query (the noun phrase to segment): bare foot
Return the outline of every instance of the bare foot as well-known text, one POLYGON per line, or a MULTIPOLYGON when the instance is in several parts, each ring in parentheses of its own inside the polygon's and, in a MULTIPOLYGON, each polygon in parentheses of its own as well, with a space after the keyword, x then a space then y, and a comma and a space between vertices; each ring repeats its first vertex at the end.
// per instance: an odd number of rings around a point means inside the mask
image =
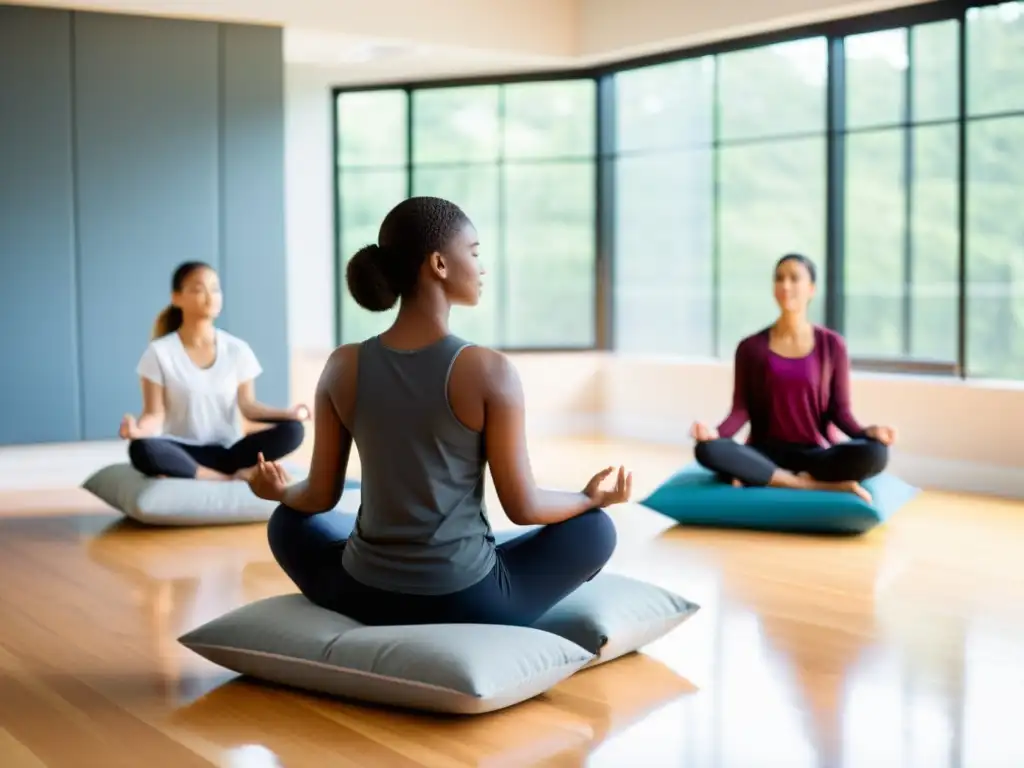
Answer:
POLYGON ((817 480, 808 473, 803 472, 796 475, 808 484, 806 487, 817 490, 852 493, 858 496, 868 503, 872 503, 872 496, 860 483, 853 481, 826 482, 817 480))
POLYGON ((738 479, 737 478, 733 478, 731 482, 732 486, 736 488, 741 488, 745 487, 742 482, 738 479))
POLYGON ((231 476, 219 472, 202 466, 200 466, 197 471, 194 479, 201 480, 224 481, 231 479, 231 476))
POLYGON ((241 469, 235 472, 231 479, 247 482, 252 478, 256 470, 255 466, 247 468, 241 469))
POLYGON ((836 484, 836 490, 854 493, 856 495, 863 499, 866 503, 870 504, 872 501, 872 496, 861 484, 855 481, 848 481, 846 482, 841 482, 836 484))

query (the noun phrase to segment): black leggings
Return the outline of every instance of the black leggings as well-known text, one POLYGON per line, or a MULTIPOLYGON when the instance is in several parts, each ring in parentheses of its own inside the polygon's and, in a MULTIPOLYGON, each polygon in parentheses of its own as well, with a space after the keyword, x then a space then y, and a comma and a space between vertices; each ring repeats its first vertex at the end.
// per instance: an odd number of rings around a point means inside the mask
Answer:
POLYGON ((257 465, 257 454, 262 452, 267 461, 279 460, 297 449, 302 443, 304 436, 304 427, 301 422, 293 420, 275 422, 272 427, 247 435, 229 447, 216 444, 199 445, 183 443, 170 438, 161 437, 136 439, 130 442, 128 448, 129 459, 133 467, 147 476, 163 476, 179 478, 194 478, 200 465, 230 476, 239 470, 257 465))
POLYGON ((338 510, 310 515, 280 505, 268 523, 268 543, 277 562, 309 601, 368 625, 451 623, 475 623, 530 626, 556 604, 600 572, 612 555, 617 539, 614 523, 604 511, 597 508, 560 523, 539 527, 521 535, 497 536, 497 562, 491 572, 480 581, 464 590, 444 595, 410 595, 369 587, 351 577, 341 565, 342 552, 355 523, 355 516, 338 510))
POLYGON ((721 438, 697 443, 694 457, 700 465, 718 474, 726 481, 737 479, 747 486, 767 486, 776 469, 784 469, 795 473, 806 472, 816 479, 824 482, 863 481, 882 472, 888 463, 888 447, 873 439, 854 439, 825 448, 781 443, 770 443, 755 445, 743 445, 731 439, 721 438))

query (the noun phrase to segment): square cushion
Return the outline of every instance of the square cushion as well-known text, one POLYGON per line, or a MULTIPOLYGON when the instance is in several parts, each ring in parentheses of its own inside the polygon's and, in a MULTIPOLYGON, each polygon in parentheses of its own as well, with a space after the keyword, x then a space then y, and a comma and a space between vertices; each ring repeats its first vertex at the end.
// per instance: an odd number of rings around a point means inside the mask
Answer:
POLYGON ((594 655, 565 638, 538 629, 479 624, 386 626, 371 627, 315 605, 298 593, 264 599, 230 612, 181 636, 180 643, 216 664, 262 680, 368 702, 446 713, 479 714, 507 707, 539 695, 577 671, 592 659, 594 655))
POLYGON ((862 485, 873 496, 870 504, 852 493, 761 487, 736 488, 722 481, 712 472, 693 461, 665 481, 640 503, 683 524, 727 528, 741 528, 770 531, 830 534, 861 534, 888 520, 896 511, 918 495, 919 489, 890 474, 883 474, 866 480, 862 485))
POLYGON ((603 663, 636 650, 662 636, 694 614, 700 607, 660 587, 619 575, 601 573, 550 610, 531 628, 476 624, 369 627, 315 605, 298 594, 266 599, 230 612, 184 635, 179 642, 216 664, 256 678, 358 700, 451 713, 476 714, 503 708, 537 696, 584 667, 603 663))
MULTIPOLYGON (((87 478, 82 487, 128 517, 145 524, 169 526, 193 526, 266 522, 278 504, 255 496, 244 481, 216 481, 174 478, 154 478, 146 476, 127 463, 118 463, 102 468, 87 478)), ((354 511, 359 506, 358 481, 346 481, 345 490, 340 507, 354 511)), ((284 463, 294 480, 301 480, 307 473, 305 469, 284 463)))

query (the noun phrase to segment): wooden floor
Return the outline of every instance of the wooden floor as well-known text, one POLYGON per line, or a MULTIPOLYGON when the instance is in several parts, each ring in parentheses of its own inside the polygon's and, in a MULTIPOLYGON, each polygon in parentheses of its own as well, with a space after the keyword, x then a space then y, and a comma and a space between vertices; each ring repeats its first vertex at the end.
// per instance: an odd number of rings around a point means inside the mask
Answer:
MULTIPOLYGON (((840 540, 678 528, 635 504, 614 510, 622 542, 610 568, 669 587, 704 606, 694 618, 642 653, 578 674, 543 697, 510 710, 472 719, 442 719, 358 706, 238 680, 176 644, 177 635, 234 607, 265 596, 294 591, 268 554, 264 526, 151 531, 120 523, 114 512, 54 479, 45 490, 0 490, 0 764, 3 768, 155 766, 257 768, 311 766, 510 766, 870 768, 905 766, 928 768, 1024 766, 1024 504, 926 493, 884 528, 858 539, 840 540)), ((629 444, 537 440, 533 459, 541 481, 576 487, 604 463, 626 461, 634 468, 639 497, 687 458, 671 451, 629 444)))

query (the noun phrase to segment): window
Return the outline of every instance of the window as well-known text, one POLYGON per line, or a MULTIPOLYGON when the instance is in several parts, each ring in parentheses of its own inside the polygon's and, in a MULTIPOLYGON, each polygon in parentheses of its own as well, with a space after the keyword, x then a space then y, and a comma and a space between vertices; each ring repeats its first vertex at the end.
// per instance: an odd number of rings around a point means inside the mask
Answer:
POLYGON ((1024 145, 1024 1, 970 10, 967 17, 967 198, 966 237, 967 259, 966 362, 969 375, 980 377, 1024 379, 1024 225, 1021 214, 1024 197, 1024 164, 1021 160, 1021 149, 1024 145))
POLYGON ((500 296, 504 288, 500 222, 500 86, 487 86, 416 90, 412 94, 413 112, 412 193, 417 196, 436 196, 446 198, 459 205, 472 220, 479 234, 481 245, 479 250, 480 266, 485 272, 480 302, 476 307, 453 307, 451 319, 451 332, 480 344, 494 346, 500 345, 500 296))
MULTIPOLYGON (((771 323, 777 313, 772 298, 772 265, 787 252, 802 252, 825 269, 825 88, 827 68, 826 43, 822 38, 676 62, 624 72, 615 76, 617 108, 615 172, 615 336, 617 349, 633 352, 731 356, 740 339, 771 323)), ((816 321, 825 317, 819 301, 813 310, 816 321)))
POLYGON ((593 80, 514 84, 504 87, 503 158, 504 280, 503 347, 592 347, 595 342, 595 315, 596 87, 593 80))
MULTIPOLYGON (((730 359, 740 339, 772 323, 778 311, 774 303, 772 269, 777 258, 794 251, 810 257, 818 267, 818 286, 826 284, 826 109, 827 45, 824 37, 719 55, 718 217, 719 267, 718 355, 730 359)), ((819 288, 819 297, 811 306, 813 321, 824 322, 824 291, 819 288)))
POLYGON ((697 355, 714 355, 713 300, 714 198, 713 139, 714 58, 706 57, 628 71, 615 75, 616 111, 614 172, 615 200, 614 334, 617 349, 633 353, 697 355))
MULTIPOLYGON (((673 61, 549 80, 450 86, 417 86, 338 94, 338 265, 374 236, 384 213, 408 194, 444 196, 463 206, 478 227, 485 285, 480 306, 453 310, 452 331, 481 343, 506 348, 591 348, 597 341, 596 319, 611 317, 613 348, 626 353, 731 357, 739 340, 773 322, 772 266, 783 253, 803 253, 818 265, 818 290, 810 318, 844 333, 855 365, 1024 380, 1024 163, 1024 0, 971 7, 928 3, 825 25, 820 36, 679 58, 673 61), (597 307, 597 247, 610 254, 612 284, 597 307)), ((372 315, 357 308, 344 290, 338 311, 343 341, 364 338, 386 326, 394 312, 372 315)))
MULTIPOLYGON (((385 213, 409 193, 449 198, 467 212, 480 234, 484 288, 479 306, 453 308, 451 331, 484 345, 523 348, 592 348, 595 338, 595 226, 596 86, 592 79, 543 82, 350 93, 339 95, 339 241, 343 254, 373 239, 385 213), (411 142, 406 142, 409 125, 406 109, 411 109, 411 142), (391 102, 400 98, 401 110, 391 102)), ((391 321, 394 312, 371 316, 345 297, 341 305, 342 340, 352 341, 380 331, 391 321)))
POLYGON ((958 193, 958 22, 941 22, 852 36, 845 39, 845 165, 843 266, 845 301, 844 330, 853 358, 904 359, 953 364, 957 357, 959 264, 958 193))
POLYGON ((355 252, 365 245, 376 242, 380 223, 391 208, 407 195, 407 148, 406 144, 407 100, 404 90, 343 93, 336 100, 338 134, 337 209, 340 290, 338 307, 342 342, 359 341, 384 330, 393 319, 395 310, 384 313, 371 313, 358 306, 346 290, 344 279, 344 266, 355 252))

